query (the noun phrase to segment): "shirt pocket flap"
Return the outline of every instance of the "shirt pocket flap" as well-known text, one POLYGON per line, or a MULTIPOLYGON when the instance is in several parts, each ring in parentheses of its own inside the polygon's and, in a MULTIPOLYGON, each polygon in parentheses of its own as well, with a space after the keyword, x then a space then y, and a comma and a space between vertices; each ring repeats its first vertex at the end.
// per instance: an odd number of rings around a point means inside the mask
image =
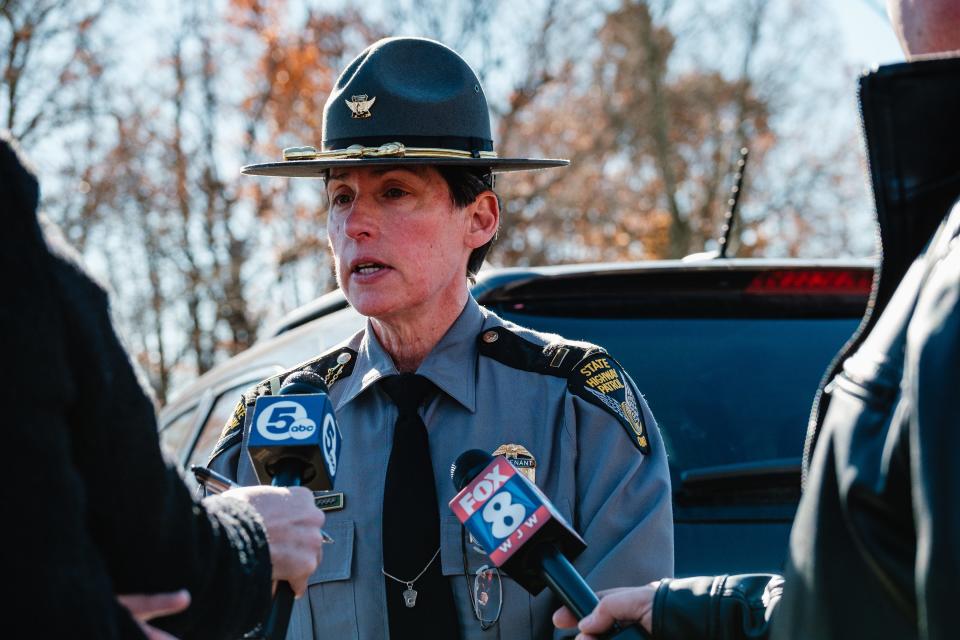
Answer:
POLYGON ((441 521, 441 551, 442 573, 447 576, 464 574, 464 564, 466 560, 467 571, 471 576, 483 565, 493 566, 492 562, 485 554, 476 550, 470 541, 469 536, 456 516, 442 516, 441 521), (466 548, 466 559, 463 555, 464 544, 466 548))
POLYGON ((335 541, 324 545, 322 562, 308 580, 308 585, 341 580, 348 580, 351 576, 355 526, 353 520, 340 520, 336 522, 328 522, 324 528, 335 541))

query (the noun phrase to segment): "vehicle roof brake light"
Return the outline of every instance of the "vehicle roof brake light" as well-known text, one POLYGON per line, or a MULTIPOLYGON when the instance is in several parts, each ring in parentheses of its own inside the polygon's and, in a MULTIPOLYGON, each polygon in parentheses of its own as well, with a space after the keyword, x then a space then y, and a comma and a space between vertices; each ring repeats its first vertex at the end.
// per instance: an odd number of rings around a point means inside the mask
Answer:
POLYGON ((761 273, 754 277, 746 289, 746 293, 761 294, 806 294, 869 295, 873 278, 872 272, 846 269, 787 270, 781 269, 761 273))

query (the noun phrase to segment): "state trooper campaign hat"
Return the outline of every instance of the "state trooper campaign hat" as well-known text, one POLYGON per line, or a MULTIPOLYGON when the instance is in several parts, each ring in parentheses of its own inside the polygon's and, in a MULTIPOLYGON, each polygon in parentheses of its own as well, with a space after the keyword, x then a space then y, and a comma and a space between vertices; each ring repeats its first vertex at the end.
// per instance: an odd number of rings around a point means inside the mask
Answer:
POLYGON ((284 149, 282 161, 244 166, 243 173, 253 175, 299 177, 325 177, 330 168, 394 164, 421 164, 487 167, 494 173, 565 166, 569 161, 561 159, 500 158, 494 151, 487 102, 477 76, 461 56, 441 43, 424 38, 398 37, 383 39, 371 45, 352 61, 338 79, 324 107, 321 150, 309 146, 284 149))

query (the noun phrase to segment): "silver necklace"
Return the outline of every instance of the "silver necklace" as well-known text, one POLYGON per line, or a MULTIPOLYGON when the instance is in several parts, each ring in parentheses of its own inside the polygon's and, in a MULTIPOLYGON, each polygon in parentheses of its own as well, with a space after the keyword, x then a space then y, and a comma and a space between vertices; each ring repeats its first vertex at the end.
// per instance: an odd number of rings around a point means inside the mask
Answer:
POLYGON ((403 591, 403 597, 406 607, 413 608, 416 604, 418 592, 413 589, 414 583, 422 577, 436 559, 440 552, 440 546, 437 551, 416 577, 409 581, 400 579, 390 574, 382 566, 381 570, 383 575, 400 583, 406 585, 407 589, 403 591))

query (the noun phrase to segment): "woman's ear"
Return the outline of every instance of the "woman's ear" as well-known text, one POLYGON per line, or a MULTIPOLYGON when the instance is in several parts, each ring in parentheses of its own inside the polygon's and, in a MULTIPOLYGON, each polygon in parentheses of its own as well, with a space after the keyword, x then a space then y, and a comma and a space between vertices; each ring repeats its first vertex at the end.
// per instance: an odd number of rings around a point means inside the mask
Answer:
POLYGON ((466 209, 467 216, 466 243, 471 249, 481 247, 492 239, 498 230, 500 213, 498 198, 493 192, 488 190, 480 194, 466 209))

